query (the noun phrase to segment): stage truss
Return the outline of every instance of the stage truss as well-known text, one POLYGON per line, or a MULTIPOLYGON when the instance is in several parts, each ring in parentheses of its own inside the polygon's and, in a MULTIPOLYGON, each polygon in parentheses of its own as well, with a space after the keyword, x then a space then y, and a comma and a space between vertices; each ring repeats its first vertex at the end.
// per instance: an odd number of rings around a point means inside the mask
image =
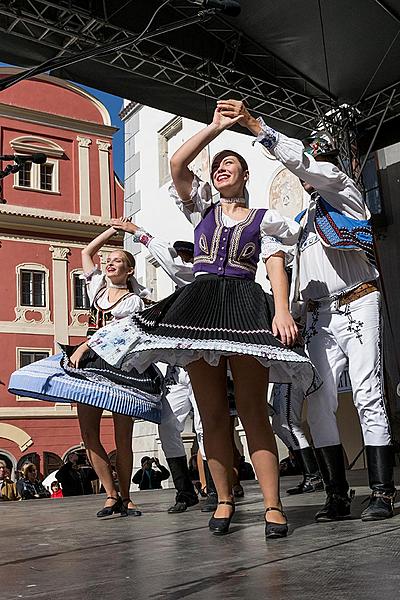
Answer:
MULTIPOLYGON (((0 31, 37 44, 47 49, 54 66, 45 70, 50 73, 57 68, 57 61, 95 48, 111 47, 106 53, 94 59, 101 64, 111 65, 122 73, 135 74, 213 99, 233 96, 243 98, 251 110, 261 115, 297 126, 300 137, 317 128, 325 128, 333 135, 340 149, 342 158, 352 173, 356 157, 357 132, 362 128, 375 128, 400 115, 400 83, 366 97, 354 106, 340 106, 336 99, 261 47, 214 11, 199 11, 199 8, 182 1, 173 0, 168 8, 176 14, 175 28, 185 27, 185 19, 193 19, 197 17, 207 36, 213 36, 223 48, 220 62, 163 43, 162 36, 153 30, 139 42, 135 42, 135 33, 112 22, 112 15, 107 14, 107 2, 97 2, 97 11, 82 9, 82 2, 65 0, 57 3, 46 0, 12 0, 0 3, 0 31), (127 46, 121 49, 111 49, 127 42, 127 46)), ((135 2, 126 2, 126 10, 135 10, 135 2)))

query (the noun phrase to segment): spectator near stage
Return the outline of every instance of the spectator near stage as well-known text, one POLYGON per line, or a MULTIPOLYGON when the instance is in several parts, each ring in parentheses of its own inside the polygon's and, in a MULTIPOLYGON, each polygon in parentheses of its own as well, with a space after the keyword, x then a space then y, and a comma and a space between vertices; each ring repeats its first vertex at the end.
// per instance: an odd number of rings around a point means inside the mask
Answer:
POLYGON ((51 484, 51 498, 63 498, 63 492, 60 485, 58 481, 53 481, 51 484))
POLYGON ((18 495, 16 489, 16 485, 10 478, 10 474, 5 461, 0 460, 0 501, 18 500, 18 495))
POLYGON ((16 487, 18 493, 22 500, 27 500, 49 498, 51 493, 46 489, 38 478, 36 466, 32 463, 26 463, 22 469, 23 477, 18 480, 16 487))
POLYGON ((157 458, 151 458, 146 456, 141 459, 142 468, 137 471, 133 477, 132 482, 138 485, 140 490, 157 489, 162 489, 161 481, 168 479, 171 473, 163 466, 162 466, 157 458), (152 468, 153 462, 157 468, 157 470, 152 468))
POLYGON ((64 497, 82 495, 88 495, 93 493, 93 490, 91 482, 98 479, 97 475, 94 469, 82 463, 82 459, 76 452, 72 452, 68 457, 66 464, 59 469, 56 475, 57 481, 61 483, 63 494, 64 497))

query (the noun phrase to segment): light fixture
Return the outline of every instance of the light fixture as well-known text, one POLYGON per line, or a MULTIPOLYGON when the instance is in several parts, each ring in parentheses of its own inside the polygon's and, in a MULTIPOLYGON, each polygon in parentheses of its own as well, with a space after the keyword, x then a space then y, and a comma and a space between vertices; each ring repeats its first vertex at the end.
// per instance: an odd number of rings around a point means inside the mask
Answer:
POLYGON ((191 3, 196 4, 201 6, 205 9, 213 9, 221 11, 224 15, 235 17, 239 15, 241 10, 240 0, 190 0, 191 3))

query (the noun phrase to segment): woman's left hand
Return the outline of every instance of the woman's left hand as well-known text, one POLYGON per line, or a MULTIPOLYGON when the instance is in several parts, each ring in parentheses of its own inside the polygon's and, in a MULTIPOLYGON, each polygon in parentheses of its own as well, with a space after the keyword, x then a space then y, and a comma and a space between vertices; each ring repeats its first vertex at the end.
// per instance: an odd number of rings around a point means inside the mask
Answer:
POLYGON ((298 336, 298 329, 296 324, 289 312, 286 311, 281 313, 277 312, 274 317, 272 323, 272 331, 274 336, 278 337, 285 346, 293 346, 298 336))

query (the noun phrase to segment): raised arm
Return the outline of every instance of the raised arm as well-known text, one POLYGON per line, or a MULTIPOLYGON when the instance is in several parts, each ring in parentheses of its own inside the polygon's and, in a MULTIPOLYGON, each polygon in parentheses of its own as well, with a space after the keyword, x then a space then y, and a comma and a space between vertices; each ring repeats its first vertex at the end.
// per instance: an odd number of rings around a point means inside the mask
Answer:
POLYGON ((354 181, 336 166, 327 161, 317 161, 310 155, 304 152, 304 146, 301 140, 289 137, 267 126, 262 120, 258 120, 250 114, 243 102, 234 100, 218 101, 218 106, 224 115, 232 117, 242 115, 240 123, 258 138, 258 141, 274 154, 279 161, 298 177, 313 186, 323 197, 326 201, 340 211, 352 218, 361 219, 369 218, 369 214, 364 202, 363 198, 354 181))
POLYGON ((176 255, 175 251, 168 243, 153 236, 134 223, 126 219, 121 220, 113 219, 110 224, 117 229, 130 233, 134 236, 134 241, 143 244, 177 286, 181 287, 186 284, 192 282, 194 278, 192 266, 180 264, 176 259, 176 255))
POLYGON ((112 238, 117 232, 117 231, 114 227, 110 227, 105 231, 98 236, 87 245, 81 252, 83 273, 90 273, 96 266, 93 259, 96 254, 108 240, 112 238))
POLYGON ((172 156, 170 162, 171 173, 172 179, 179 196, 183 202, 190 202, 190 195, 192 187, 193 175, 188 166, 204 148, 220 134, 224 130, 232 126, 243 118, 242 114, 232 118, 228 116, 223 116, 220 109, 217 107, 214 114, 212 123, 197 133, 184 143, 172 156))

